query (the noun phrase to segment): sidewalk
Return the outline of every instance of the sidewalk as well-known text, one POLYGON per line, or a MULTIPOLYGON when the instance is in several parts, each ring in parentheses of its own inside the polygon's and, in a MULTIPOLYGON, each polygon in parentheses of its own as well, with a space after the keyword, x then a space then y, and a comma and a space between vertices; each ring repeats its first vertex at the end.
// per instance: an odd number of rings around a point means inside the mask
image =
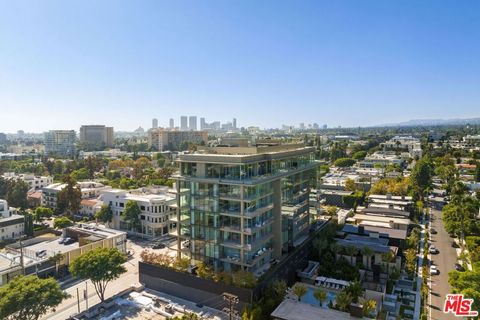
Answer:
MULTIPOLYGON (((71 316, 79 313, 78 300, 80 301, 80 312, 86 310, 86 302, 84 298, 84 291, 87 287, 88 299, 88 308, 101 302, 97 294, 91 281, 87 280, 88 281, 82 281, 68 288, 64 291, 70 295, 70 297, 64 300, 55 310, 40 319, 59 320, 63 320, 67 319, 71 316), (78 288, 79 298, 77 301, 77 289, 78 288)), ((105 293, 105 300, 128 288, 133 284, 138 283, 138 260, 133 260, 126 262, 127 272, 108 284, 105 293)))

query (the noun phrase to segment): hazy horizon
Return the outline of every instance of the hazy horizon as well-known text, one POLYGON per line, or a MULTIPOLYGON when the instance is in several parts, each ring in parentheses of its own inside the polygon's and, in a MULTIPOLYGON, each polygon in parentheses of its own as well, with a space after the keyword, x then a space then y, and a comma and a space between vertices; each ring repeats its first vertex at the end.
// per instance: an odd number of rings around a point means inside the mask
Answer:
POLYGON ((78 129, 83 124, 103 124, 114 127, 116 131, 132 131, 140 126, 150 129, 152 118, 158 118, 160 126, 167 126, 169 118, 174 118, 177 126, 181 115, 193 115, 206 118, 207 122, 237 120, 239 126, 279 127, 283 124, 298 126, 300 122, 326 124, 330 127, 362 127, 420 119, 474 118, 480 116, 480 36, 479 1, 412 1, 394 2, 368 1, 305 1, 297 2, 275 1, 246 1, 236 2, 214 1, 72 1, 0 1, 0 120, 0 132, 13 133, 19 130, 38 133, 54 129, 78 129))

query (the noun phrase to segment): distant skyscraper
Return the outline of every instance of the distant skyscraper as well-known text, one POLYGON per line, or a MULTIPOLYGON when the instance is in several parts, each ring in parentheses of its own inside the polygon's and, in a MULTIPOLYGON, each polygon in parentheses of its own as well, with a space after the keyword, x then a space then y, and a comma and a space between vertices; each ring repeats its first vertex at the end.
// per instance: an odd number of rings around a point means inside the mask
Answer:
POLYGON ((181 116, 180 123, 180 129, 183 130, 188 130, 188 117, 186 116, 181 116))
POLYGON ((327 124, 324 124, 323 127, 323 129, 327 129, 328 128, 327 124))
POLYGON ((201 117, 200 120, 200 130, 202 130, 206 129, 206 122, 204 117, 201 117))
POLYGON ((237 129, 237 119, 235 118, 234 117, 232 123, 233 129, 237 129))
POLYGON ((192 130, 197 130, 197 117, 195 116, 190 116, 189 119, 189 129, 192 130))
POLYGON ((154 118, 153 120, 152 118, 152 128, 158 128, 158 119, 154 118))
POLYGON ((169 128, 172 129, 175 127, 174 124, 174 119, 172 118, 170 118, 169 123, 169 128))

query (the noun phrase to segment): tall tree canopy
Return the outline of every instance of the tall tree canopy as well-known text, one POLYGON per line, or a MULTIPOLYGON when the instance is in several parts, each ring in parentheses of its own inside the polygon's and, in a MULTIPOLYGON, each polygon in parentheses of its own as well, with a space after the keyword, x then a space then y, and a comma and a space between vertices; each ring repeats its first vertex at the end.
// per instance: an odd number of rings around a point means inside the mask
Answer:
POLYGON ((70 265, 69 269, 72 274, 81 278, 91 280, 95 288, 97 294, 103 302, 105 299, 105 291, 108 283, 117 278, 122 274, 126 272, 126 268, 122 265, 127 261, 127 256, 115 248, 98 248, 93 250, 92 250, 74 260, 70 265))
POLYGON ((23 320, 36 320, 53 308, 59 305, 67 296, 61 289, 57 281, 53 278, 41 279, 34 275, 28 276, 18 276, 4 286, 0 288, 0 319, 23 320))

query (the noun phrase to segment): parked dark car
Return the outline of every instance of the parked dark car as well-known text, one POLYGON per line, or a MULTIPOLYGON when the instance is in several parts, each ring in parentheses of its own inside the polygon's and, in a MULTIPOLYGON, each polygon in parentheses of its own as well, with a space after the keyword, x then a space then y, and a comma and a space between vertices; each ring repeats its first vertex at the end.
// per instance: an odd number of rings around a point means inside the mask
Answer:
POLYGON ((459 248, 459 245, 454 241, 453 240, 451 246, 454 248, 459 248))
POLYGON ((461 271, 459 272, 465 271, 465 270, 462 265, 458 264, 460 263, 455 263, 454 267, 456 271, 461 271))
POLYGON ((437 231, 436 230, 432 228, 431 230, 430 228, 430 233, 433 234, 437 234, 437 231))
POLYGON ((74 239, 70 238, 66 238, 64 242, 63 243, 64 245, 68 245, 72 244, 76 242, 74 239))
POLYGON ((155 244, 151 247, 154 249, 162 249, 166 247, 166 245, 164 243, 160 242, 155 244))

